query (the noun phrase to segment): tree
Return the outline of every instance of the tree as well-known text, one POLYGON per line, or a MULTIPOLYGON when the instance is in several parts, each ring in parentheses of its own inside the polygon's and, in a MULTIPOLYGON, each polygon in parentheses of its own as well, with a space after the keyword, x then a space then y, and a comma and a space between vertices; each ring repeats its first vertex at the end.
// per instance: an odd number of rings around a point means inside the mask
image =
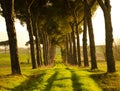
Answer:
POLYGON ((12 73, 13 75, 18 74, 20 75, 21 73, 19 62, 18 49, 16 36, 16 32, 14 24, 14 0, 2 0, 0 1, 1 5, 1 6, 3 10, 3 15, 5 18, 7 30, 7 32, 9 40, 10 51, 11 65, 12 73))
POLYGON ((0 43, 0 46, 4 46, 5 48, 5 52, 6 54, 7 46, 9 46, 9 40, 5 41, 1 41, 0 43))
POLYGON ((96 69, 97 68, 96 55, 95 45, 94 40, 94 36, 92 23, 91 16, 91 8, 89 2, 86 0, 84 0, 86 6, 87 12, 87 18, 88 30, 90 43, 90 48, 91 62, 91 69, 96 69))
MULTIPOLYGON (((46 65, 50 63, 49 57, 50 58, 49 52, 53 44, 56 45, 56 44, 62 46, 65 44, 64 38, 65 39, 66 39, 66 35, 71 33, 69 40, 73 40, 70 42, 68 42, 70 46, 68 50, 72 51, 70 55, 72 55, 73 60, 75 65, 81 65, 80 50, 79 35, 79 31, 78 27, 82 25, 79 23, 79 19, 81 22, 81 18, 83 18, 83 7, 82 0, 56 0, 58 1, 51 0, 51 2, 47 2, 44 0, 25 0, 25 2, 24 4, 24 0, 16 0, 18 6, 18 2, 22 2, 24 9, 21 9, 19 5, 18 7, 18 11, 19 11, 17 15, 21 18, 22 16, 22 20, 23 20, 28 23, 27 24, 30 36, 31 46, 31 52, 35 54, 33 50, 34 48, 32 41, 33 40, 32 38, 34 34, 36 37, 36 39, 39 38, 38 36, 37 38, 38 33, 40 33, 39 35, 42 41, 43 45, 44 55, 44 62, 46 65), (65 23, 67 23, 66 25, 70 24, 69 28, 71 26, 71 30, 69 33, 69 29, 64 29, 69 27, 64 26, 65 23), (77 47, 76 46, 76 41, 75 43, 76 38, 75 38, 77 35, 77 47), (36 28, 38 28, 39 30, 39 32, 38 32, 36 28), (37 24, 35 24, 37 19, 37 24), (36 27, 35 29, 34 27, 35 25, 36 27), (68 30, 67 32, 65 31, 68 30), (63 22, 64 20, 64 24, 63 22), (73 43, 73 47, 72 45, 73 43), (76 51, 76 47, 77 49, 76 51), (31 17, 32 16, 34 17, 31 17), (63 23, 60 23, 61 22, 63 23), (31 26, 32 25, 34 26, 31 26)), ((36 40, 36 47, 38 47, 38 41, 36 40)), ((33 55, 31 53, 31 57, 34 59, 33 55)), ((89 0, 90 2, 94 0, 89 0)), ((38 51, 37 54, 38 56, 38 51)), ((64 47, 63 49, 65 49, 64 47)))
POLYGON ((38 22, 39 22, 39 19, 38 19, 38 14, 36 14, 36 12, 33 13, 32 11, 32 21, 33 21, 32 27, 33 26, 34 37, 35 36, 35 44, 36 44, 36 60, 37 60, 37 65, 38 65, 38 67, 41 67, 42 64, 42 54, 41 55, 40 36, 39 36, 39 28, 38 28, 38 22), (34 14, 35 13, 35 14, 34 14))
POLYGON ((87 27, 88 29, 87 24, 87 16, 86 18, 87 14, 86 2, 84 0, 84 20, 83 27, 84 25, 83 34, 83 51, 84 65, 85 67, 89 66, 88 58, 87 45, 87 27))
POLYGON ((69 17, 70 15, 72 19, 71 20, 69 23, 71 27, 72 33, 71 31, 71 36, 73 44, 73 60, 75 65, 81 66, 81 59, 80 46, 79 33, 80 35, 79 27, 79 23, 80 25, 79 20, 81 19, 82 13, 80 13, 83 8, 81 6, 81 2, 82 1, 78 0, 73 1, 67 0, 67 2, 69 9, 69 17), (76 40, 77 40, 77 47, 76 44, 75 39, 76 40), (77 39, 75 38, 76 35, 77 39))
POLYGON ((30 2, 27 0, 27 2, 26 7, 27 5, 26 10, 26 18, 27 28, 29 32, 30 42, 31 54, 32 64, 32 68, 34 69, 38 67, 36 65, 35 54, 34 42, 33 35, 33 31, 32 22, 31 9, 31 5, 33 4, 34 0, 33 0, 30 2))
POLYGON ((20 19, 21 22, 26 22, 27 26, 28 34, 29 32, 30 46, 31 55, 32 67, 33 69, 37 68, 35 57, 35 51, 34 44, 33 33, 32 18, 31 11, 31 7, 33 4, 35 0, 15 0, 15 10, 16 16, 19 20, 20 19), (21 7, 20 5, 21 3, 21 7))
POLYGON ((101 0, 97 0, 99 4, 102 9, 104 14, 105 26, 106 41, 106 54, 107 68, 107 72, 111 73, 116 71, 115 66, 115 60, 114 59, 112 47, 113 47, 113 34, 112 33, 113 31, 111 17, 111 9, 110 0, 103 0, 105 1, 101 0))
POLYGON ((73 49, 72 47, 73 51, 73 63, 72 61, 73 65, 77 65, 77 60, 76 49, 75 36, 75 29, 74 31, 75 27, 74 29, 74 23, 70 23, 71 29, 72 30, 71 35, 73 46, 72 45, 73 49))

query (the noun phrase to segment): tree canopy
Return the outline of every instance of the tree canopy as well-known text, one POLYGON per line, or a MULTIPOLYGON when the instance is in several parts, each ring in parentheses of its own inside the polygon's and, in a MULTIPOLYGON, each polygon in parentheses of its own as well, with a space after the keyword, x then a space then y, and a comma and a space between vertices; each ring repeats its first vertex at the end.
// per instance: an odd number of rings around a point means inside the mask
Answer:
MULTIPOLYGON (((16 34, 14 26, 14 14, 15 12, 15 17, 19 19, 21 22, 21 24, 25 22, 27 24, 27 28, 29 35, 29 40, 31 53, 32 67, 33 69, 39 67, 41 67, 42 63, 41 51, 41 47, 40 44, 43 44, 43 57, 44 61, 43 61, 46 66, 52 63, 53 63, 54 58, 55 51, 53 51, 54 53, 50 53, 53 52, 50 50, 55 50, 55 45, 59 45, 61 49, 61 55, 65 64, 67 62, 74 65, 75 65, 81 66, 80 41, 79 35, 81 32, 81 27, 84 26, 83 33, 84 38, 83 40, 85 48, 87 49, 87 43, 86 34, 88 30, 89 38, 90 49, 91 63, 91 69, 97 69, 96 54, 93 29, 92 20, 92 16, 96 10, 99 4, 103 11, 105 20, 106 38, 106 55, 107 60, 108 72, 114 72, 115 70, 115 65, 112 48, 113 39, 112 32, 111 16, 110 11, 111 9, 109 0, 103 0, 105 1, 99 0, 14 0, 16 1, 12 0, 7 1, 1 0, 0 2, 2 6, 3 10, 3 16, 5 17, 8 35, 9 37, 9 43, 12 50, 13 46, 16 48, 14 52, 15 53, 17 53, 17 46, 16 34), (7 4, 10 4, 10 7, 7 6, 7 4), (113 64, 112 68, 109 67, 113 64), (11 22, 11 28, 10 26, 9 22, 10 24, 11 22)), ((13 53, 11 49, 11 54, 13 53)), ((19 68, 18 71, 20 72, 19 68)))
POLYGON ((0 46, 8 46, 9 45, 9 41, 7 39, 6 41, 2 41, 0 42, 0 46))

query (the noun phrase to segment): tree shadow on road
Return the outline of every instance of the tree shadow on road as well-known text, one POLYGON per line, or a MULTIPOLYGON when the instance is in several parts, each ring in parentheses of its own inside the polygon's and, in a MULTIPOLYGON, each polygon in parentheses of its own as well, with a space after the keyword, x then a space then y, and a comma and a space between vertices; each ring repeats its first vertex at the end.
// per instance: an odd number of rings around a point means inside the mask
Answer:
POLYGON ((46 88, 42 91, 50 91, 53 83, 58 73, 59 72, 56 72, 47 80, 48 84, 47 83, 46 88))
POLYGON ((72 76, 71 77, 73 89, 73 91, 82 91, 81 88, 82 83, 79 82, 79 78, 76 74, 75 72, 68 68, 66 69, 70 71, 72 76))
POLYGON ((44 74, 45 76, 46 74, 47 73, 42 73, 40 74, 36 74, 31 76, 26 80, 22 83, 13 89, 12 91, 32 91, 37 88, 38 85, 42 82, 44 74))

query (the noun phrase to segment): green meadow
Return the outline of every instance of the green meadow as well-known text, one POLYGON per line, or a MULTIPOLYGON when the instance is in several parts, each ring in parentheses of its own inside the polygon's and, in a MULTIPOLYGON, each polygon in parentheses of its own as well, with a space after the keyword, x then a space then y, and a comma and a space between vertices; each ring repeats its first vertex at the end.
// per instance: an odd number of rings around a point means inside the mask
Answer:
POLYGON ((40 68, 36 69, 32 69, 31 64, 32 63, 28 63, 29 55, 27 50, 25 49, 20 49, 19 52, 20 65, 21 67, 22 75, 17 75, 15 76, 11 75, 10 61, 10 57, 9 52, 5 53, 4 52, 0 53, 0 91, 120 91, 120 61, 116 61, 116 66, 117 72, 115 73, 110 74, 106 73, 106 62, 102 60, 103 61, 98 60, 98 69, 94 70, 90 70, 90 67, 87 68, 74 66, 66 65, 65 65, 62 63, 60 53, 57 53, 57 55, 55 59, 55 64, 51 66, 47 67, 44 66, 40 68))

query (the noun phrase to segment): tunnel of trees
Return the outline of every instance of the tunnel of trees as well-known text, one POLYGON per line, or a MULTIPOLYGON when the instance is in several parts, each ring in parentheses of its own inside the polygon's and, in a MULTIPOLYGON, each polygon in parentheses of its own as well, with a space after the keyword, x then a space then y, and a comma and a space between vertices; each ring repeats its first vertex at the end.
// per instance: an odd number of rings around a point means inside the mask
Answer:
POLYGON ((27 24, 27 28, 29 35, 30 50, 31 55, 32 67, 34 69, 43 65, 47 66, 53 64, 54 64, 54 60, 56 51, 56 46, 59 46, 61 49, 61 53, 63 61, 65 64, 69 64, 73 65, 82 66, 81 61, 81 55, 79 35, 82 31, 83 33, 83 55, 84 59, 83 59, 85 67, 89 66, 87 46, 87 31, 89 36, 90 51, 90 55, 91 69, 97 69, 96 53, 95 46, 94 35, 93 31, 92 16, 96 10, 99 5, 103 11, 105 23, 106 44, 105 49, 107 65, 107 72, 114 72, 116 71, 115 67, 115 63, 113 53, 112 46, 113 48, 113 41, 111 17, 111 9, 110 0, 0 0, 2 11, 1 15, 5 18, 8 36, 9 42, 10 52, 11 64, 12 74, 21 74, 21 72, 19 62, 18 49, 16 36, 16 32, 14 22, 14 18, 18 18, 21 22, 22 23, 20 24, 25 23, 27 24), (42 55, 41 48, 40 44, 43 44, 43 58, 42 60, 42 55), (33 37, 35 37, 35 41, 34 39, 33 37))

